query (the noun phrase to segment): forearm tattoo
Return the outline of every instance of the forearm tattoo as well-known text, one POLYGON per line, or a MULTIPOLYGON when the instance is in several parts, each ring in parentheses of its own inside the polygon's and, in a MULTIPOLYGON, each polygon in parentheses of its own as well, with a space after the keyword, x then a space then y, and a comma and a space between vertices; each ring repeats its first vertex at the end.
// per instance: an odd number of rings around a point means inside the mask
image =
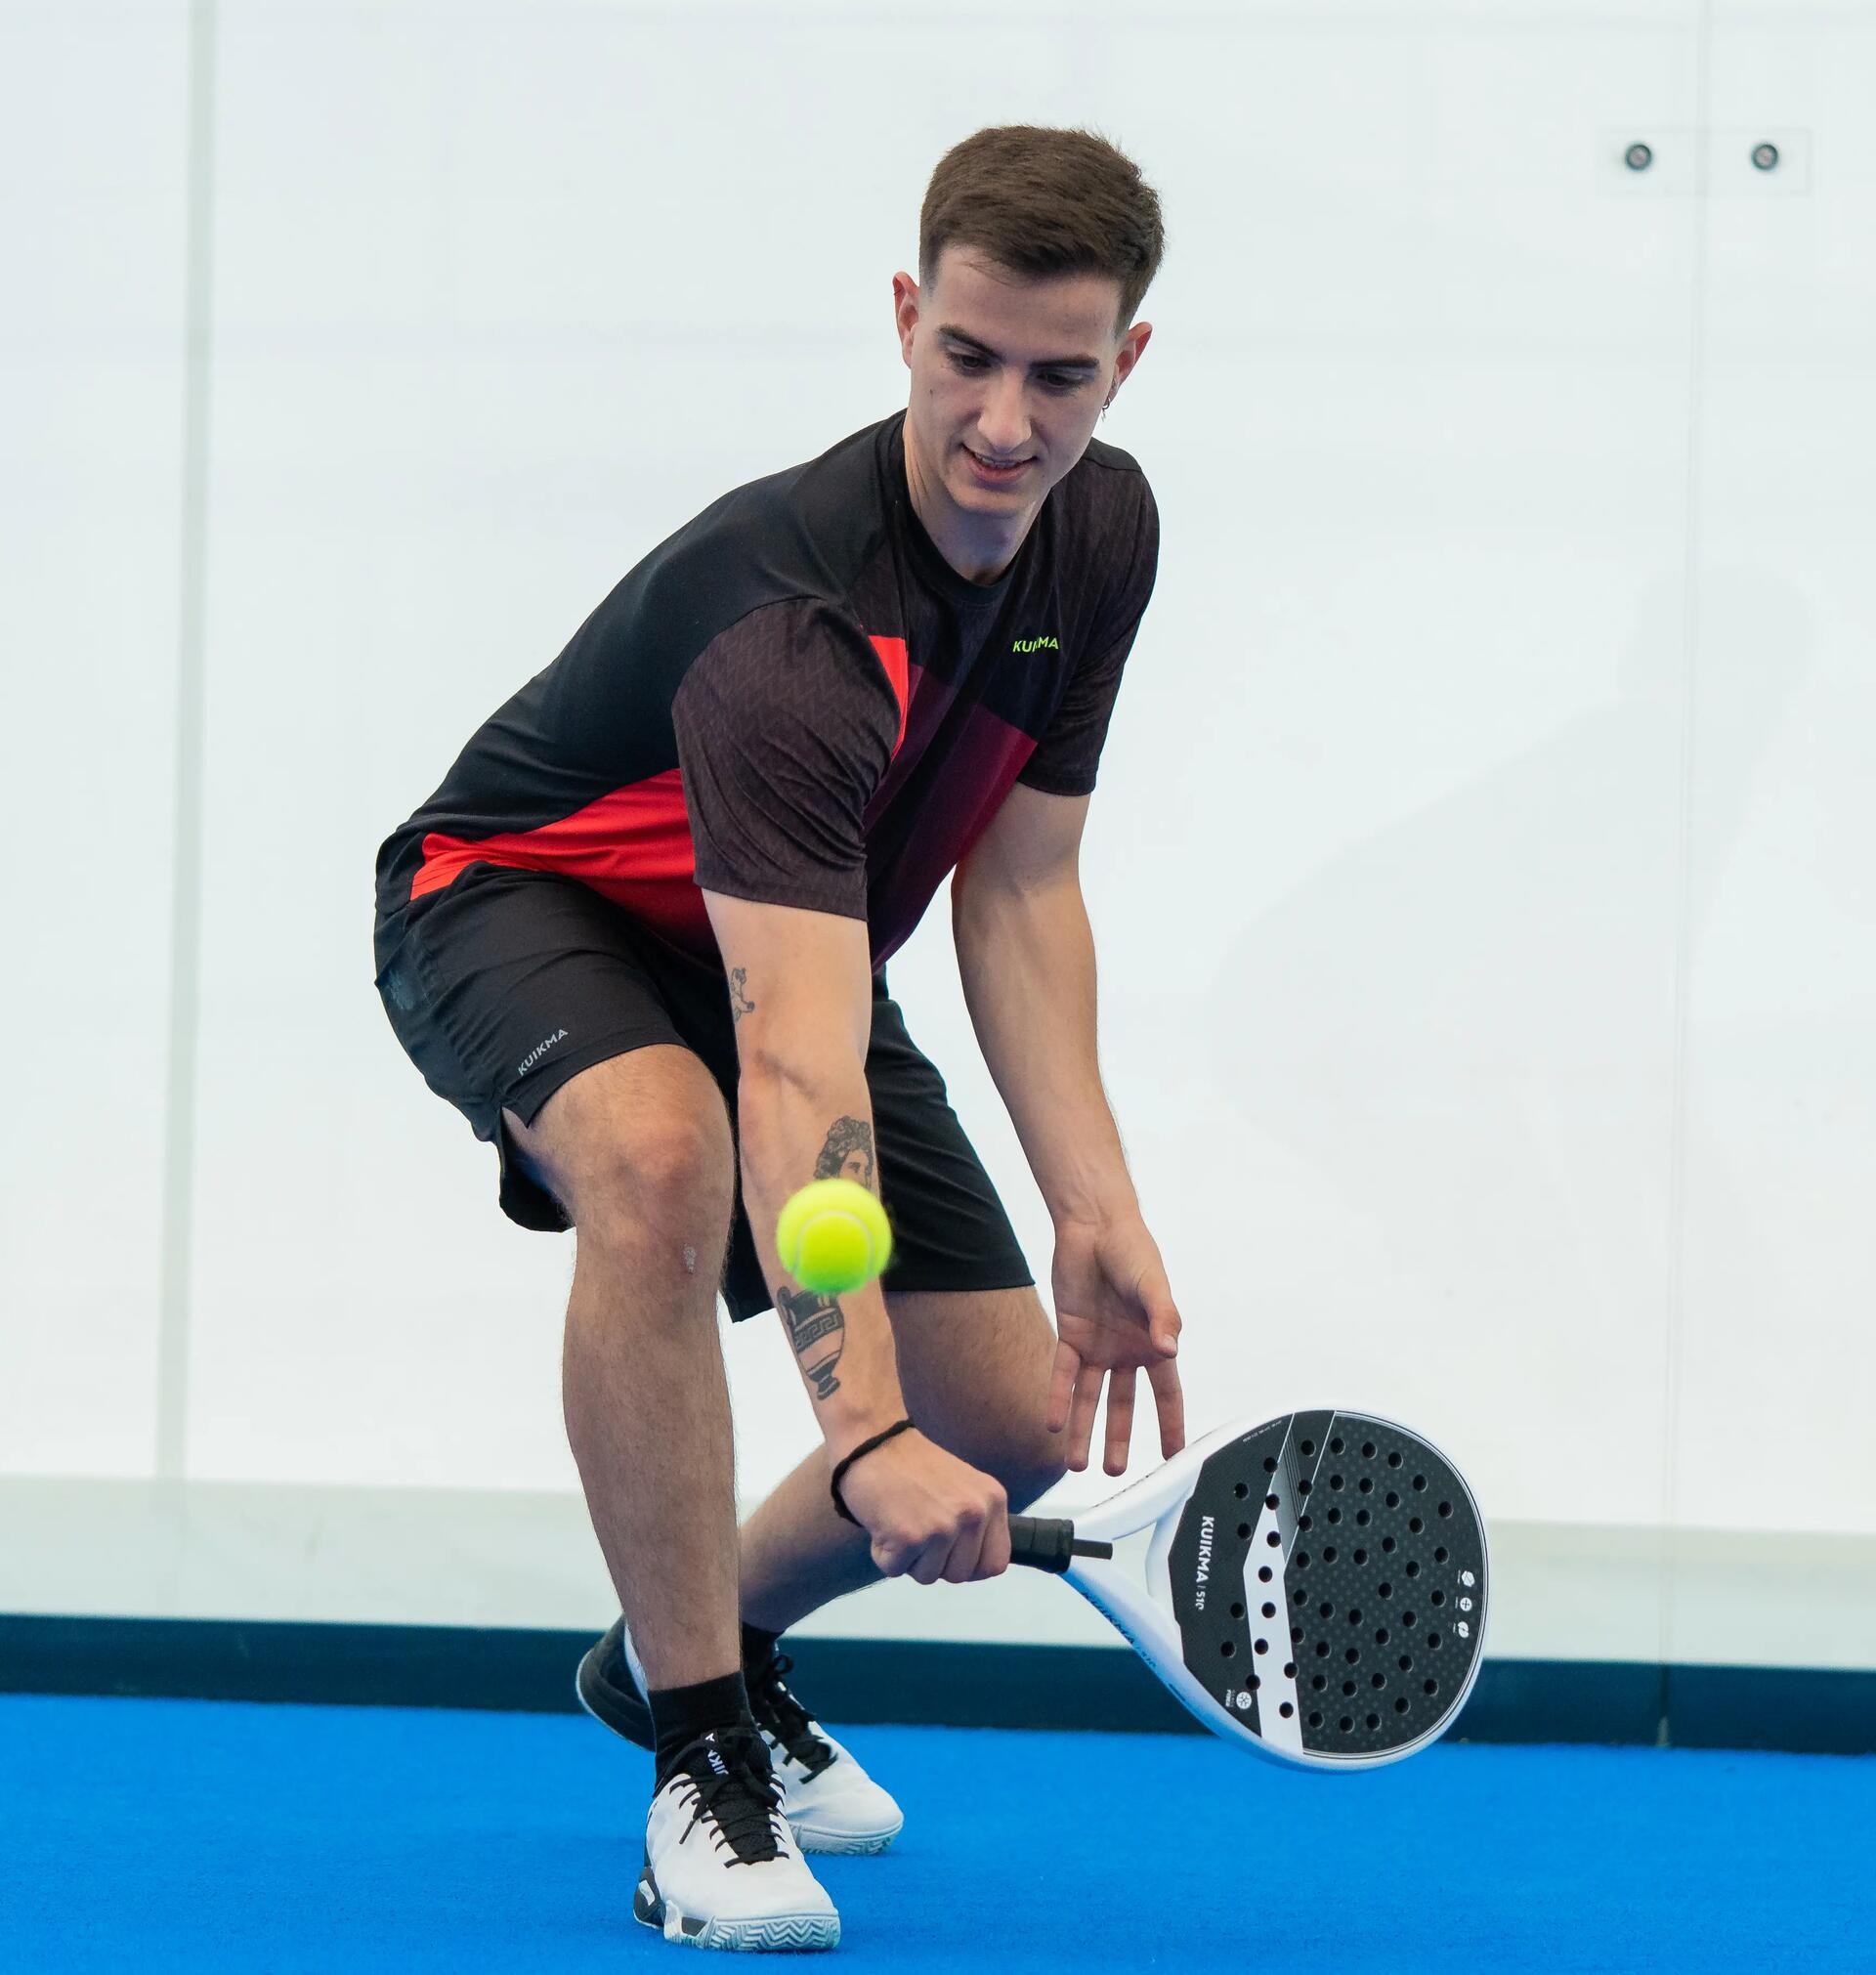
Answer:
POLYGON ((875 1190, 873 1128, 863 1120, 848 1116, 836 1120, 829 1133, 816 1162, 814 1173, 816 1179, 839 1177, 851 1179, 871 1190, 875 1190))
POLYGON ((730 995, 734 1024, 740 1022, 743 1016, 754 1010, 755 1005, 746 995, 747 970, 742 966, 731 969, 729 977, 730 995))
POLYGON ((816 1399, 827 1400, 840 1388, 834 1373, 844 1346, 845 1322, 836 1300, 827 1295, 784 1288, 778 1292, 778 1306, 789 1329, 791 1342, 804 1376, 814 1384, 816 1399))

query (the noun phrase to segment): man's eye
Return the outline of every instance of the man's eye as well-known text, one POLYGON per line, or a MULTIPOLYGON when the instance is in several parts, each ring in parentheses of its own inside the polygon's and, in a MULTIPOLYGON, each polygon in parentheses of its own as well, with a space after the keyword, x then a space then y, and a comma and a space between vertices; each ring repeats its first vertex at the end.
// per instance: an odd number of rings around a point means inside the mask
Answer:
POLYGON ((986 361, 981 358, 966 355, 962 353, 953 352, 950 360, 959 369, 969 370, 981 368, 986 361))
MULTIPOLYGON (((985 367, 986 360, 981 357, 959 352, 950 352, 950 362, 960 370, 973 374, 985 367)), ((1079 388, 1083 380, 1075 376, 1047 375, 1042 380, 1050 390, 1059 393, 1069 392, 1079 388)))

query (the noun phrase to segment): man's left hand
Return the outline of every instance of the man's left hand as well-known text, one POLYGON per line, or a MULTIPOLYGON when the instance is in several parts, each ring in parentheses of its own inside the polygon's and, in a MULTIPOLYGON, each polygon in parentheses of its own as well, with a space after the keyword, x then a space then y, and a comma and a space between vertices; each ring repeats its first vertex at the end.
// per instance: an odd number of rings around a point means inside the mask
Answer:
POLYGON ((1135 1211, 1093 1220, 1065 1220, 1057 1225, 1052 1276, 1058 1338, 1045 1424, 1051 1433, 1069 1431, 1068 1468, 1086 1469, 1104 1379, 1108 1384, 1104 1467, 1109 1476, 1125 1473, 1133 1418, 1137 1369, 1145 1368, 1158 1409, 1162 1454, 1169 1458, 1184 1445, 1183 1398, 1174 1358, 1181 1325, 1158 1246, 1135 1211))

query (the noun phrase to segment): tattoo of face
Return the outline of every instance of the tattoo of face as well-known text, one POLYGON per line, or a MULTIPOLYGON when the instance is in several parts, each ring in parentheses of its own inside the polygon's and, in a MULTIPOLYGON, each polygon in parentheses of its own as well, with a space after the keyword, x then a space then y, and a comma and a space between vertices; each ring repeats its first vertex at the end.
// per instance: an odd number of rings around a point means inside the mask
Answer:
POLYGON ((874 1190, 874 1161, 873 1129, 865 1121, 848 1116, 837 1119, 830 1131, 816 1162, 814 1173, 816 1179, 839 1177, 851 1179, 871 1190, 874 1190))
POLYGON ((730 970, 729 981, 733 1023, 739 1023, 743 1016, 754 1010, 755 1005, 746 995, 746 968, 737 967, 730 970))
POLYGON ((840 1388, 834 1371, 844 1347, 844 1319, 836 1300, 823 1294, 781 1289, 778 1293, 778 1305, 789 1330, 791 1342, 804 1375, 814 1384, 816 1399, 827 1400, 840 1388))

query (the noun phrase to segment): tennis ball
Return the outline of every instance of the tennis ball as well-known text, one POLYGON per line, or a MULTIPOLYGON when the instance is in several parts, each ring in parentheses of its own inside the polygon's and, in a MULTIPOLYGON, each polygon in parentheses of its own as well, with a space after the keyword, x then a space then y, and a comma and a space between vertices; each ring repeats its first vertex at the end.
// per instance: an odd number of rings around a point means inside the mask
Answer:
POLYGON ((891 1232, 882 1205, 873 1193, 853 1180, 832 1177, 808 1183, 787 1199, 778 1218, 776 1240, 783 1267, 804 1287, 826 1295, 841 1295, 862 1286, 878 1275, 890 1259, 891 1232))

